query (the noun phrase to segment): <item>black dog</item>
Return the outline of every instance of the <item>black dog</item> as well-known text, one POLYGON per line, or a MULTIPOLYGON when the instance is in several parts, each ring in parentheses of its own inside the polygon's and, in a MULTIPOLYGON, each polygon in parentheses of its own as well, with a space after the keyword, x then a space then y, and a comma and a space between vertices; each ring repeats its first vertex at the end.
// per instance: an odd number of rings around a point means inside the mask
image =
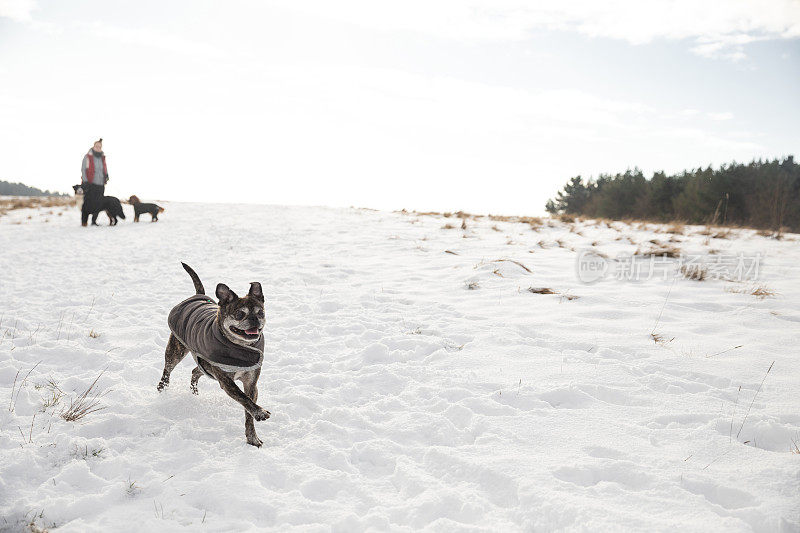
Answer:
POLYGON ((270 413, 256 404, 258 395, 257 384, 263 359, 264 341, 262 331, 265 324, 264 301, 261 284, 257 282, 251 283, 248 295, 240 299, 229 287, 221 283, 216 286, 216 294, 219 304, 206 296, 202 283, 196 273, 186 263, 181 263, 194 283, 196 294, 174 307, 169 314, 168 321, 171 332, 165 352, 165 366, 157 389, 161 391, 168 386, 171 371, 190 351, 197 365, 192 372, 190 385, 193 393, 197 395, 197 381, 204 374, 216 380, 225 392, 245 408, 245 431, 247 442, 259 448, 262 444, 255 431, 254 420, 265 420, 270 417, 270 413), (244 392, 237 386, 234 380, 242 381, 244 392))
POLYGON ((138 223, 140 214, 147 213, 151 214, 151 222, 158 221, 158 214, 164 212, 164 208, 152 203, 142 203, 137 196, 133 195, 128 200, 129 204, 133 205, 135 214, 134 221, 138 223))
POLYGON ((109 218, 110 225, 117 225, 117 217, 124 219, 126 218, 119 199, 112 196, 104 196, 100 211, 105 211, 109 218))
MULTIPOLYGON (((124 219, 126 218, 119 199, 112 196, 103 196, 100 205, 92 213, 92 225, 96 225, 97 218, 100 212, 105 211, 109 219, 109 225, 114 226, 118 222, 117 217, 124 219)), ((74 185, 73 189, 76 195, 83 193, 82 185, 74 185)))

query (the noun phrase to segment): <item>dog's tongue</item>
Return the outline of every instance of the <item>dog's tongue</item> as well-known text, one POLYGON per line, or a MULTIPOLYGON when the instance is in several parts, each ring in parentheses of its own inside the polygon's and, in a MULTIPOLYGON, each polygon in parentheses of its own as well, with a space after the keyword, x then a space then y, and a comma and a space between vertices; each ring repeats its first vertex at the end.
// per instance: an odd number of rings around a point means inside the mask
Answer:
POLYGON ((245 333, 249 335, 254 335, 258 334, 258 330, 255 328, 251 328, 253 329, 249 329, 245 330, 245 333))

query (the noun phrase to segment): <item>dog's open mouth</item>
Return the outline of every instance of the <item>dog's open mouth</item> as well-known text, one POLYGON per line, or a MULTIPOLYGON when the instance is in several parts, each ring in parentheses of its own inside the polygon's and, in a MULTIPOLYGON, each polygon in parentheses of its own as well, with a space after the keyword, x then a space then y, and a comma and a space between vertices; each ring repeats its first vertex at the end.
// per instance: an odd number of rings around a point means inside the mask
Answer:
POLYGON ((234 326, 230 326, 230 330, 235 334, 242 337, 249 338, 254 338, 259 336, 259 332, 257 328, 245 329, 247 330, 240 329, 234 326))

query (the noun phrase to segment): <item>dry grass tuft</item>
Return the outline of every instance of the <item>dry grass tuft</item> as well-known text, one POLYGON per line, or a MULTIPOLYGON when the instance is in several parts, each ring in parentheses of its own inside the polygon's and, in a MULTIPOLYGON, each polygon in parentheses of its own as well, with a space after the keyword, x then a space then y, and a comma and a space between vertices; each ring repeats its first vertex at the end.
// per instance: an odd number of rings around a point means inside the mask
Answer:
POLYGON ((637 255, 647 257, 652 256, 661 257, 676 258, 681 255, 681 250, 677 247, 661 243, 650 247, 648 250, 637 249, 633 255, 637 255))
POLYGON ((106 408, 100 406, 100 398, 109 391, 107 390, 100 392, 95 389, 98 381, 105 371, 102 371, 87 389, 75 399, 70 400, 70 404, 60 415, 63 419, 70 422, 79 420, 90 414, 106 408))
POLYGON ((668 226, 665 230, 666 233, 677 234, 683 235, 685 231, 685 225, 680 222, 674 222, 668 226))
POLYGON ((451 250, 445 250, 444 253, 455 255, 459 255, 458 253, 451 250))
POLYGON ((708 268, 702 265, 689 264, 685 264, 680 267, 680 272, 684 278, 697 281, 703 281, 707 279, 708 275, 708 268))
POLYGON ((477 281, 468 281, 470 282, 466 282, 466 289, 469 290, 476 290, 481 287, 477 281))
POLYGON ((706 236, 710 238, 725 239, 729 239, 737 235, 728 228, 715 228, 711 226, 707 226, 696 233, 696 234, 706 236))
POLYGON ((100 458, 106 450, 103 447, 90 449, 89 450, 88 445, 84 445, 84 449, 80 449, 79 445, 73 445, 73 449, 70 455, 77 460, 88 460, 92 457, 96 458, 100 458))
POLYGON ((484 216, 482 215, 476 215, 462 211, 457 211, 455 214, 456 217, 464 219, 469 218, 474 219, 481 218, 484 216))
POLYGON ((532 273, 531 269, 530 269, 522 263, 516 260, 503 258, 503 259, 494 260, 493 262, 510 262, 517 265, 527 272, 532 273))
POLYGON ((441 229, 455 229, 455 226, 451 224, 448 223, 444 225, 441 229))
POLYGON ((776 240, 781 240, 785 238, 784 233, 789 232, 789 228, 783 227, 776 231, 768 230, 764 230, 757 232, 757 235, 776 240))
POLYGON ((558 294, 558 293, 550 288, 544 287, 530 287, 526 289, 527 291, 536 294, 558 294))
MULTIPOLYGON (((45 523, 44 514, 44 508, 39 512, 33 511, 33 515, 30 519, 27 512, 25 516, 25 519, 18 524, 22 531, 26 533, 50 533, 51 529, 49 529, 58 527, 54 521, 49 526, 45 523), (43 522, 41 525, 37 522, 43 522)), ((8 522, 4 519, 4 526, 9 526, 8 522)))
POLYGON ((65 394, 60 388, 57 383, 53 378, 49 378, 44 384, 39 384, 34 387, 37 389, 45 389, 47 392, 46 396, 42 396, 42 407, 40 408, 40 412, 45 412, 49 409, 58 406, 65 395, 65 394))
POLYGON ((661 334, 657 333, 651 333, 650 335, 653 340, 655 344, 665 346, 674 341, 675 337, 668 339, 661 334))
POLYGON ((504 222, 528 224, 534 231, 539 229, 544 223, 542 219, 538 217, 517 216, 501 215, 493 215, 491 214, 487 216, 489 220, 495 222, 504 222))
POLYGON ((561 293, 550 288, 546 287, 530 287, 525 290, 534 294, 550 294, 559 296, 561 302, 565 301, 571 301, 579 299, 581 297, 567 293, 561 293))
POLYGON ((763 285, 759 285, 751 290, 750 294, 757 297, 757 298, 762 299, 769 297, 774 297, 777 293, 763 285))
POLYGON ((537 217, 520 217, 519 222, 521 223, 528 224, 530 228, 534 231, 538 230, 542 227, 544 223, 541 218, 537 217))
POLYGON ((743 287, 741 286, 730 286, 725 289, 727 292, 752 295, 760 299, 764 299, 769 297, 773 297, 777 295, 775 291, 762 284, 760 285, 755 285, 743 287))

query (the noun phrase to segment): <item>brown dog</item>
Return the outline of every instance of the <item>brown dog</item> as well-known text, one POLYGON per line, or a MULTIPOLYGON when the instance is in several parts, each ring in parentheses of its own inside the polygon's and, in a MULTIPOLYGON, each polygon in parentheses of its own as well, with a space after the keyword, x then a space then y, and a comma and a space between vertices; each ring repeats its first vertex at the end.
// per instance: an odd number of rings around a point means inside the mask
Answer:
POLYGON ((164 208, 152 203, 142 203, 137 196, 133 195, 128 200, 129 205, 133 205, 135 214, 134 222, 138 222, 140 214, 147 213, 151 214, 151 222, 158 221, 158 214, 164 212, 164 208))
POLYGON ((191 352, 197 365, 192 372, 190 385, 193 393, 197 395, 197 381, 204 374, 216 380, 225 392, 245 408, 245 434, 248 444, 259 447, 263 444, 255 432, 254 420, 265 420, 270 417, 270 413, 256 404, 258 395, 257 384, 263 359, 264 341, 262 331, 265 324, 264 299, 260 283, 252 282, 247 296, 240 298, 224 284, 217 284, 216 293, 219 305, 205 295, 203 285, 196 273, 187 265, 182 263, 183 267, 191 277, 197 293, 174 307, 169 315, 168 321, 171 332, 165 352, 165 364, 163 373, 157 388, 160 392, 168 385, 171 372, 187 353, 191 352), (234 380, 242 381, 244 392, 237 386, 234 380))

